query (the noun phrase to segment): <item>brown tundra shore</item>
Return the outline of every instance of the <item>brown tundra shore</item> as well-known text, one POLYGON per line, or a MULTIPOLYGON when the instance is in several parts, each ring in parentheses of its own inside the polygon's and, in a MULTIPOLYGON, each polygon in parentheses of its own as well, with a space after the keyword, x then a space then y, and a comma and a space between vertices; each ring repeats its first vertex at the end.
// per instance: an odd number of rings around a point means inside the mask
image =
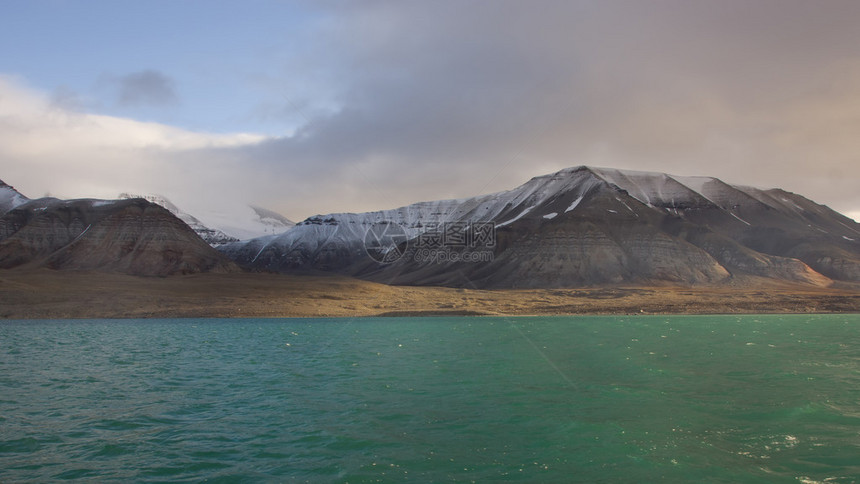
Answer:
POLYGON ((860 313, 860 284, 842 284, 824 288, 747 279, 730 284, 707 287, 650 286, 646 287, 625 286, 563 289, 479 290, 436 287, 391 286, 338 276, 297 276, 259 273, 205 274, 164 277, 140 277, 111 273, 39 270, 0 270, 0 318, 7 319, 244 317, 335 317, 449 315, 512 315, 640 314, 803 313, 860 313))

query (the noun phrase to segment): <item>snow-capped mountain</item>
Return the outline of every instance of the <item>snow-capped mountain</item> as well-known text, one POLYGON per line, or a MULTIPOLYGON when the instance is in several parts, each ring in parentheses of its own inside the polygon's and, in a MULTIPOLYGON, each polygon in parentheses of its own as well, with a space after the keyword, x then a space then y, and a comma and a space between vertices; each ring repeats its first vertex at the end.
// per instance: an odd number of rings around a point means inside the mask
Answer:
POLYGON ((402 284, 428 284, 481 287, 556 287, 627 282, 716 283, 730 280, 736 276, 754 276, 820 285, 829 284, 834 279, 860 282, 860 224, 804 197, 778 189, 768 190, 730 185, 711 177, 680 177, 663 174, 581 166, 534 178, 512 190, 465 199, 418 203, 396 209, 365 213, 340 213, 311 217, 284 234, 224 245, 220 250, 245 267, 286 272, 314 270, 335 271, 381 281, 402 284), (470 230, 478 226, 492 225, 495 229, 491 259, 480 261, 463 261, 473 247, 458 244, 441 247, 449 254, 445 261, 420 259, 422 238, 447 225, 470 230), (365 238, 379 222, 399 225, 408 241, 395 249, 404 255, 391 264, 379 264, 367 255, 365 238))
POLYGON ((507 225, 531 210, 536 203, 565 188, 585 193, 594 183, 584 177, 574 176, 570 179, 556 180, 545 183, 536 179, 514 190, 480 196, 474 198, 421 202, 394 209, 362 213, 337 213, 313 216, 295 225, 293 229, 280 235, 263 237, 243 242, 228 244, 219 249, 233 259, 251 267, 277 271, 281 270, 313 268, 327 270, 343 268, 366 256, 365 238, 369 229, 377 224, 394 224, 402 228, 409 239, 448 223, 465 222, 479 222, 500 220, 499 226, 507 225))
POLYGON ((250 206, 241 206, 235 207, 228 211, 221 210, 217 211, 213 210, 204 211, 195 216, 181 209, 163 195, 140 195, 123 193, 118 197, 122 199, 133 198, 142 198, 165 208, 182 220, 207 242, 214 247, 232 242, 285 232, 295 224, 281 215, 273 211, 258 207, 250 206))
POLYGON ((0 181, 0 268, 20 266, 119 271, 139 275, 160 275, 206 271, 229 271, 237 269, 223 255, 249 269, 285 272, 330 271, 387 283, 487 288, 533 287, 540 288, 625 284, 743 284, 760 279, 824 286, 837 282, 860 283, 860 223, 800 196, 780 189, 765 190, 728 184, 712 177, 681 177, 666 174, 581 166, 534 178, 511 190, 464 199, 421 202, 395 209, 363 213, 336 213, 311 217, 283 232, 292 223, 275 213, 251 207, 196 217, 184 212, 163 197, 132 198, 123 200, 60 200, 49 197, 31 200, 0 181), (207 237, 209 244, 221 244, 233 234, 225 229, 230 225, 248 235, 271 234, 223 244, 215 251, 194 233, 207 237))

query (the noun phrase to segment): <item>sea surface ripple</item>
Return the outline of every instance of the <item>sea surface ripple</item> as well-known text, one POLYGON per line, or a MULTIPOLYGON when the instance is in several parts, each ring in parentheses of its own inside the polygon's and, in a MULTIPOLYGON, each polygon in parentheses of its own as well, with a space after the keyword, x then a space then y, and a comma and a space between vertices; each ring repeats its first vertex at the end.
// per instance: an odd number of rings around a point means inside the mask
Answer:
POLYGON ((618 317, 275 319, 0 321, 0 482, 92 481, 179 482, 493 482, 858 482, 860 474, 860 315, 768 316, 640 316, 618 317))

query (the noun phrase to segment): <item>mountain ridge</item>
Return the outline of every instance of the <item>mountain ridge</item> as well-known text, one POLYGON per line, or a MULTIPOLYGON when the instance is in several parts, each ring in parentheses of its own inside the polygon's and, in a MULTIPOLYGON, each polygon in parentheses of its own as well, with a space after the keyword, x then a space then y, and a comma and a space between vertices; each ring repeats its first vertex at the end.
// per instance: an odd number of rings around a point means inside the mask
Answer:
POLYGON ((0 216, 1 216, 10 210, 29 201, 29 199, 23 195, 10 185, 6 184, 3 180, 0 180, 0 216))
POLYGON ((362 213, 336 213, 310 217, 285 234, 225 245, 219 249, 245 268, 280 272, 329 271, 392 284, 433 285, 486 288, 545 287, 574 287, 604 284, 645 283, 715 284, 743 274, 827 287, 833 280, 860 281, 860 249, 853 234, 860 234, 860 226, 848 218, 791 192, 730 185, 714 177, 680 177, 661 173, 579 166, 535 177, 515 189, 464 199, 421 202, 393 209, 362 213), (416 244, 429 227, 456 223, 468 228, 478 223, 493 223, 497 238, 490 261, 462 262, 468 250, 461 247, 447 247, 448 254, 459 254, 456 261, 418 261, 416 244), (373 225, 383 223, 400 225, 409 243, 396 250, 405 254, 392 264, 380 264, 368 258, 363 239, 373 225))
MULTIPOLYGON (((279 234, 225 243, 200 238, 212 229, 163 198, 111 200, 42 198, 31 200, 0 180, 0 268, 37 267, 77 270, 107 270, 139 275, 150 275, 239 270, 234 263, 247 270, 298 274, 333 273, 394 285, 429 285, 486 289, 594 287, 612 285, 719 285, 766 279, 818 287, 860 282, 860 224, 803 196, 777 188, 763 189, 726 183, 716 178, 583 166, 575 166, 533 178, 509 190, 467 198, 419 202, 392 209, 358 213, 334 213, 309 217, 279 234)), ((290 222, 278 214, 258 207, 249 207, 260 221, 278 227, 290 222)))

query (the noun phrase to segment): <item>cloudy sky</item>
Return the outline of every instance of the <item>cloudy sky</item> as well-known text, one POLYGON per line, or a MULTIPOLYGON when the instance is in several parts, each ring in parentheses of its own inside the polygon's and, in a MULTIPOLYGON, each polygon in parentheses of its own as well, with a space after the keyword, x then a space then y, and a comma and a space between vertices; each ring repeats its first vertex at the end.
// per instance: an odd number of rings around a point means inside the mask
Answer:
POLYGON ((161 193, 191 213, 250 203, 268 207, 296 220, 318 213, 388 208, 423 200, 469 196, 512 188, 535 176, 578 164, 718 177, 730 183, 790 189, 860 220, 860 1, 727 0, 541 1, 326 2, 98 1, 35 0, 3 3, 0 19, 0 178, 29 196, 113 198, 120 192, 161 193))

